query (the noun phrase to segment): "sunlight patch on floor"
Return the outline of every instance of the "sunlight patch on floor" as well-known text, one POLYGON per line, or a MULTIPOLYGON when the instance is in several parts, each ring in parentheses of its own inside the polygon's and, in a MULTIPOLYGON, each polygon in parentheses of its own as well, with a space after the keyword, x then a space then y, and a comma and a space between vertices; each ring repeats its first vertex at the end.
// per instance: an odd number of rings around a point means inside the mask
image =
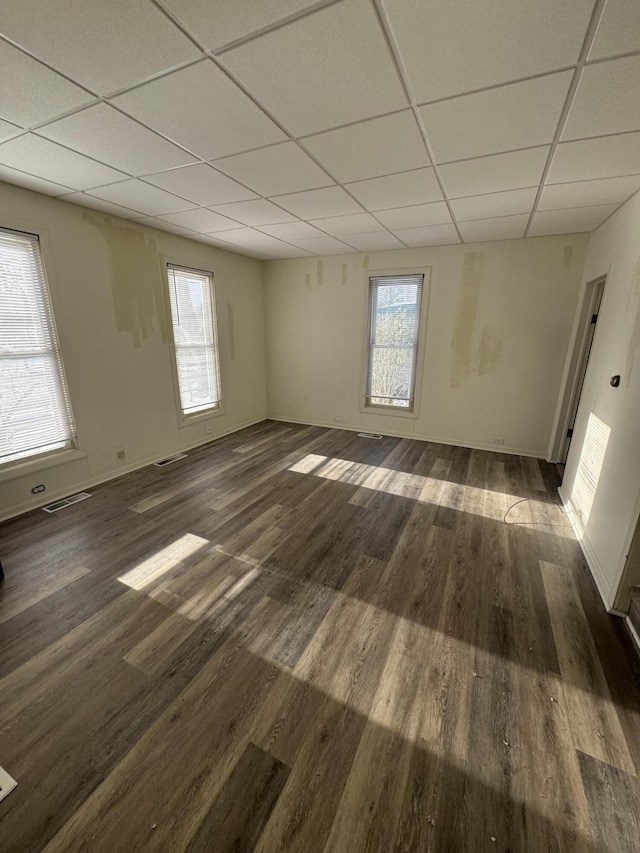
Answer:
POLYGON ((125 574, 116 579, 133 589, 141 590, 177 566, 184 560, 191 556, 202 548, 210 544, 207 539, 190 533, 186 533, 168 546, 156 552, 152 556, 141 562, 125 574))

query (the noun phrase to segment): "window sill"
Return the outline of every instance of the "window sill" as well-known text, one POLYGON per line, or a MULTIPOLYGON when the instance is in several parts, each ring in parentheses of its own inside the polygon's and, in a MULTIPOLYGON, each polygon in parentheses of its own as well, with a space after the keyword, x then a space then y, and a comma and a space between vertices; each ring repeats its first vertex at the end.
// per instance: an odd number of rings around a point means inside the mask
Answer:
POLYGON ((221 406, 213 409, 209 409, 189 415, 183 415, 180 411, 178 414, 178 424, 179 428, 184 428, 193 424, 197 424, 226 414, 226 409, 221 406))
POLYGON ((398 417, 408 419, 417 419, 418 415, 416 409, 410 410, 403 410, 399 408, 386 408, 382 406, 373 406, 361 405, 359 411, 365 414, 398 417))
POLYGON ((12 480, 51 468, 80 461, 88 458, 87 454, 76 449, 67 449, 58 451, 46 456, 42 456, 36 459, 30 459, 7 463, 0 467, 0 483, 12 480))

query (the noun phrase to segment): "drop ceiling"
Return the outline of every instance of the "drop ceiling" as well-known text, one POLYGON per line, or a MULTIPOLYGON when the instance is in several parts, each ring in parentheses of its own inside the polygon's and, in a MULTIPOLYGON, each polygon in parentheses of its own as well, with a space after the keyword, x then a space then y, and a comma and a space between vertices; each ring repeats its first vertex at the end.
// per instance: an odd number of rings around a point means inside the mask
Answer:
POLYGON ((0 21, 0 180, 258 258, 277 258, 494 240, 593 230, 640 188, 640 4, 632 0, 508 0, 251 0, 6 0, 0 21))

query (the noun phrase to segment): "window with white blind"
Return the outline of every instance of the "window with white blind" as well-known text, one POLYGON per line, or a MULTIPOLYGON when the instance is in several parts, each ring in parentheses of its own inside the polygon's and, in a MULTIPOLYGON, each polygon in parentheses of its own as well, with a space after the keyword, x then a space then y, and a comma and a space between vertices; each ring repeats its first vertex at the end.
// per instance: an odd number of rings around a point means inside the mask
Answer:
POLYGON ((410 413, 414 410, 417 360, 424 274, 373 276, 369 279, 369 337, 365 405, 410 413))
POLYGON ((54 323, 52 309, 38 235, 0 229, 0 465, 74 446, 74 425, 54 323))
POLYGON ((176 371, 181 413, 186 417, 219 409, 221 404, 221 386, 213 282, 213 277, 211 273, 168 264, 167 268, 170 306, 172 321, 176 371))

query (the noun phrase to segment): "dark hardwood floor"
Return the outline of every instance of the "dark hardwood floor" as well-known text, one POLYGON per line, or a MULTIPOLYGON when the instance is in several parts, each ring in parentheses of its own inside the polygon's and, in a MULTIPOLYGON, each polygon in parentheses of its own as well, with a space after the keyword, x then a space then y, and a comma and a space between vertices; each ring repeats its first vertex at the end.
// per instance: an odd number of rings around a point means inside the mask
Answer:
POLYGON ((167 851, 345 853, 368 851, 632 853, 640 848, 640 667, 621 620, 606 614, 558 500, 556 468, 543 461, 396 438, 365 439, 352 432, 265 422, 192 452, 166 469, 149 467, 93 489, 91 499, 50 516, 37 510, 0 526, 0 548, 7 577, 0 593, 0 765, 20 783, 0 805, 0 850, 19 851, 167 851))

